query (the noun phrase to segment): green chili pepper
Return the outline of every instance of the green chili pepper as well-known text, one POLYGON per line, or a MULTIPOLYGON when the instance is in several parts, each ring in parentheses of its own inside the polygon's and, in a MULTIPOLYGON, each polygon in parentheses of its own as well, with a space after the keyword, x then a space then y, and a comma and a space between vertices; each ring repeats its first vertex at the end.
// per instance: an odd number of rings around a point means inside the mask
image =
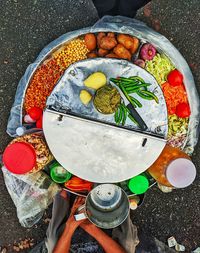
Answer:
POLYGON ((129 96, 130 98, 133 102, 134 103, 140 108, 142 107, 142 104, 135 98, 131 96, 129 96))
POLYGON ((120 84, 119 86, 122 91, 128 100, 129 100, 129 97, 127 93, 125 88, 120 84))
POLYGON ((140 91, 144 90, 147 91, 147 87, 145 86, 141 86, 139 90, 140 91))
POLYGON ((120 80, 123 85, 130 85, 139 84, 139 81, 137 80, 133 80, 125 78, 121 78, 123 79, 120 78, 120 80))
POLYGON ((122 85, 125 87, 132 87, 138 85, 140 84, 137 82, 130 83, 126 83, 122 82, 122 85))
POLYGON ((129 102, 135 107, 136 107, 136 104, 131 98, 128 94, 125 89, 121 84, 120 87, 120 88, 129 102))
POLYGON ((124 86, 132 86, 140 84, 137 82, 131 82, 121 81, 121 84, 124 86))
POLYGON ((122 82, 118 79, 112 78, 110 78, 110 82, 111 81, 116 84, 118 84, 122 82))
POLYGON ((119 106, 116 112, 115 111, 114 118, 116 123, 119 124, 119 106))
MULTIPOLYGON (((146 94, 142 93, 142 90, 138 90, 137 92, 136 90, 137 95, 138 95, 142 98, 148 100, 153 100, 153 97, 148 95, 144 95, 146 94)), ((144 90, 143 89, 143 91, 144 91, 144 90)))
POLYGON ((125 110, 129 113, 130 113, 130 111, 128 107, 127 108, 123 102, 123 106, 125 110))
POLYGON ((128 78, 124 77, 119 77, 119 80, 131 82, 132 80, 128 78))
POLYGON ((123 113, 124 113, 122 121, 122 125, 124 126, 127 118, 127 109, 125 105, 123 103, 122 105, 123 113))
POLYGON ((143 79, 141 77, 135 76, 130 76, 132 77, 128 77, 133 80, 137 80, 143 83, 145 83, 143 79))
POLYGON ((127 117, 127 113, 128 109, 124 104, 120 104, 120 106, 119 106, 117 111, 116 111, 114 116, 116 124, 120 125, 118 124, 122 123, 122 125, 124 125, 126 121, 127 117))
POLYGON ((126 92, 134 91, 140 89, 140 86, 136 85, 138 86, 128 87, 127 88, 125 87, 126 92))
POLYGON ((135 94, 133 93, 137 93, 139 90, 138 88, 137 90, 133 90, 127 91, 127 93, 129 96, 135 94))
POLYGON ((142 93, 149 96, 150 97, 151 97, 157 102, 155 103, 159 103, 159 100, 157 96, 153 93, 149 91, 143 91, 145 90, 141 91, 141 93, 142 93))
POLYGON ((139 90, 137 89, 138 90, 133 90, 127 91, 128 96, 129 95, 137 92, 139 90))
POLYGON ((121 105, 119 107, 119 122, 118 120, 119 123, 117 124, 120 124, 122 120, 123 114, 123 109, 121 105))
MULTIPOLYGON (((137 95, 144 99, 149 100, 155 100, 157 104, 159 101, 156 95, 148 90, 147 88, 152 84, 148 83, 144 83, 146 82, 140 77, 136 76, 132 76, 128 78, 124 77, 114 78, 110 78, 110 81, 114 82, 121 90, 126 98, 135 108, 137 107, 141 108, 142 104, 137 99, 132 96, 130 96, 130 94, 137 93, 137 95)), ((118 123, 122 122, 124 125, 127 116, 127 112, 129 112, 126 106, 124 104, 124 107, 122 106, 116 115, 116 119, 118 123), (125 114, 126 111, 126 116, 125 114)))
POLYGON ((145 83, 141 83, 141 86, 145 85, 146 86, 151 86, 153 84, 147 83, 143 82, 145 83))
POLYGON ((147 84, 140 84, 142 85, 137 85, 130 87, 132 86, 128 87, 125 86, 125 88, 127 92, 133 90, 137 90, 143 88, 144 88, 145 91, 146 89, 146 87, 150 85, 147 84))

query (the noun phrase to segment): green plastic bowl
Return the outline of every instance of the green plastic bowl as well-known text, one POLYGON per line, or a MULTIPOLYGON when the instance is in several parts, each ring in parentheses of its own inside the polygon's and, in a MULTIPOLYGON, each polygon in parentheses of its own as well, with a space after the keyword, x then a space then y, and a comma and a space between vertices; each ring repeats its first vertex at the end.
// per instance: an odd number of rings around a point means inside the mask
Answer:
POLYGON ((50 169, 50 175, 53 181, 57 183, 62 184, 66 182, 71 178, 72 174, 61 166, 59 163, 55 163, 55 165, 54 163, 50 169))

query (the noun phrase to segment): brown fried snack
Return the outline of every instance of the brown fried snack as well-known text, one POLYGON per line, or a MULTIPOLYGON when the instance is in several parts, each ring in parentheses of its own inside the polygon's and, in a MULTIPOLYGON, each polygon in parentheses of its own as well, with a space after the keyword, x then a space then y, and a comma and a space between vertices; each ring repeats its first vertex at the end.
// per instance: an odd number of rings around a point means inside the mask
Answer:
POLYGON ((115 34, 112 32, 108 32, 107 35, 108 37, 112 37, 115 38, 115 34))
POLYGON ((139 40, 137 38, 133 37, 129 36, 131 35, 119 34, 117 37, 118 42, 121 44, 133 54, 136 52, 139 46, 139 40))
POLYGON ((84 38, 85 44, 88 50, 91 51, 95 50, 97 45, 97 40, 95 34, 89 33, 85 35, 84 38))
POLYGON ((120 58, 126 59, 130 61, 131 59, 131 54, 122 44, 118 44, 113 50, 114 53, 120 58))
POLYGON ((94 52, 90 52, 88 53, 87 54, 87 58, 95 58, 99 56, 94 52))
POLYGON ((99 48, 98 52, 98 56, 103 57, 109 53, 109 52, 110 51, 105 49, 99 48))
POLYGON ((114 48, 117 44, 117 40, 115 38, 106 36, 101 39, 99 47, 103 49, 110 50, 114 48))
POLYGON ((104 32, 99 32, 97 36, 97 46, 99 47, 101 39, 106 36, 106 33, 104 32))
POLYGON ((134 37, 131 39, 133 40, 133 44, 130 49, 130 51, 132 54, 136 53, 137 49, 138 50, 140 43, 138 39, 134 37))
POLYGON ((110 53, 105 56, 107 58, 118 58, 119 60, 120 57, 113 53, 110 53))

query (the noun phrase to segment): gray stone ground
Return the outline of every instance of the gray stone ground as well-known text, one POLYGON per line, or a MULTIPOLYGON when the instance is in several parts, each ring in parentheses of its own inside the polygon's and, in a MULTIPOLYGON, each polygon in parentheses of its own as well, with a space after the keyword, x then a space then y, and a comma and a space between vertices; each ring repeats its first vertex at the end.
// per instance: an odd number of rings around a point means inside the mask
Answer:
MULTIPOLYGON (((33 62, 37 55, 45 45, 59 36, 64 33, 72 30, 91 25, 97 20, 97 15, 91 3, 86 0, 53 0, 49 1, 45 0, 0 0, 0 64, 0 113, 1 117, 0 126, 0 150, 3 150, 9 141, 9 137, 5 133, 6 126, 10 108, 13 102, 17 84, 29 63, 33 62)), ((198 246, 200 246, 200 191, 199 174, 195 182, 192 186, 182 190, 178 190, 168 194, 163 194, 156 188, 151 189, 147 194, 143 205, 132 214, 133 221, 138 227, 139 231, 152 235, 164 242, 172 235, 175 236, 178 242, 186 246, 186 252, 190 252, 198 246)), ((171 40, 174 45, 178 48, 191 67, 198 89, 200 81, 200 57, 199 53, 200 41, 200 5, 199 0, 193 0, 187 1, 181 0, 177 1, 171 0, 153 0, 149 6, 139 12, 137 18, 144 21, 150 26, 157 30, 171 40)), ((14 242, 29 237, 34 238, 35 243, 39 242, 45 235, 47 224, 45 219, 31 229, 22 228, 19 224, 16 215, 15 208, 7 192, 0 171, 0 247, 8 247, 8 252, 13 252, 12 247, 14 242)), ((200 162, 200 145, 197 145, 193 159, 199 172, 200 162)))

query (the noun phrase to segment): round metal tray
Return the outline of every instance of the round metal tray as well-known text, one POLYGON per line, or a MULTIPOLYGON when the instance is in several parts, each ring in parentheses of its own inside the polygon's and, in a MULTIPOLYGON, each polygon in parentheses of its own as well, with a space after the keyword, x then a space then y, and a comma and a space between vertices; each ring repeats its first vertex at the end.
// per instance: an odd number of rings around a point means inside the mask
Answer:
POLYGON ((65 168, 73 174, 88 181, 100 183, 114 183, 123 181, 135 176, 147 170, 158 157, 162 151, 166 143, 167 129, 168 124, 166 103, 161 89, 154 78, 145 70, 125 60, 98 58, 96 59, 90 59, 78 62, 72 65, 67 69, 49 97, 47 103, 47 107, 52 109, 44 112, 43 121, 43 128, 45 137, 49 147, 56 160, 65 168), (108 84, 110 78, 121 76, 127 77, 132 76, 138 76, 144 79, 145 82, 151 83, 149 90, 155 93, 159 100, 158 104, 154 101, 146 100, 136 97, 144 106, 136 109, 148 126, 148 135, 133 131, 137 127, 130 121, 125 125, 126 129, 108 125, 104 123, 110 123, 115 124, 113 115, 108 116, 100 113, 96 110, 92 102, 87 106, 83 105, 79 97, 80 91, 86 88, 82 82, 92 73, 97 72, 102 72, 106 75, 108 84), (151 134, 156 132, 159 127, 162 138, 151 137, 151 134), (76 117, 67 114, 68 110, 80 116, 76 117), (81 119, 82 116, 86 116, 92 120, 81 119), (143 141, 146 137, 146 145, 143 147, 143 141), (58 119, 62 116, 61 120, 58 119))
POLYGON ((184 82, 186 89, 191 109, 191 113, 187 137, 185 144, 184 150, 190 154, 192 153, 195 146, 198 140, 199 132, 197 127, 199 122, 199 100, 193 77, 189 67, 187 63, 183 57, 179 52, 172 44, 169 40, 162 35, 154 31, 143 23, 139 21, 133 19, 129 19, 124 17, 106 17, 99 21, 92 27, 85 28, 67 33, 54 40, 41 51, 34 63, 29 65, 24 75, 20 81, 19 84, 15 99, 15 102, 12 108, 8 125, 7 129, 7 133, 11 136, 15 136, 15 132, 17 127, 22 125, 23 111, 23 106, 26 90, 34 74, 37 69, 44 61, 50 57, 52 53, 70 41, 77 37, 85 34, 91 32, 96 33, 102 31, 108 32, 109 31, 119 33, 124 33, 132 35, 137 37, 143 42, 147 41, 155 45, 162 52, 167 55, 178 69, 183 73, 184 77, 184 82))

